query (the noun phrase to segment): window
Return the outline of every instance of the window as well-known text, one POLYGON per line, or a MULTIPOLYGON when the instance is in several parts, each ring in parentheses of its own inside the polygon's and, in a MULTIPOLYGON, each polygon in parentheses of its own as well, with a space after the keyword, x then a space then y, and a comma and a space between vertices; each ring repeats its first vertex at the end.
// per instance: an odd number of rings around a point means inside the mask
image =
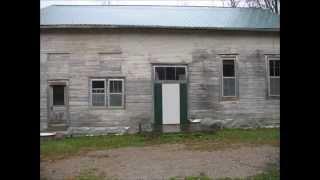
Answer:
POLYGON ((91 104, 92 106, 111 107, 123 107, 124 101, 124 95, 123 84, 124 80, 122 79, 118 79, 104 78, 106 79, 100 78, 102 79, 91 79, 91 104))
POLYGON ((269 96, 280 96, 280 59, 271 58, 269 59, 268 57, 268 85, 269 96))
POLYGON ((52 86, 53 94, 53 105, 55 106, 60 105, 64 105, 64 87, 66 86, 62 85, 54 85, 52 86))
POLYGON ((92 106, 105 106, 106 104, 106 83, 105 79, 92 79, 91 82, 91 100, 92 106))
POLYGON ((155 76, 155 80, 186 80, 186 66, 155 66, 155 73, 154 71, 155 76))
POLYGON ((236 80, 235 63, 235 59, 224 59, 222 62, 222 67, 223 65, 222 72, 222 96, 225 97, 236 97, 236 80))
POLYGON ((108 80, 109 88, 109 107, 122 107, 123 105, 123 79, 110 79, 108 80))

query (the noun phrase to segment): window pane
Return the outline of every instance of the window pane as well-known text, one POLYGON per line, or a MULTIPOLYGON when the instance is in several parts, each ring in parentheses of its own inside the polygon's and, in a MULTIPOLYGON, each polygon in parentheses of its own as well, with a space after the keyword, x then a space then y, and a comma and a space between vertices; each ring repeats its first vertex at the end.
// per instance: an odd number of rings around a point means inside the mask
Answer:
POLYGON ((104 106, 105 104, 105 94, 92 94, 92 105, 95 106, 104 106))
POLYGON ((113 80, 111 81, 110 82, 110 93, 121 93, 122 91, 122 81, 119 81, 113 80))
POLYGON ((155 80, 165 80, 165 67, 155 67, 155 80))
POLYGON ((235 75, 234 60, 223 60, 223 76, 226 77, 234 77, 235 75))
POLYGON ((110 106, 122 106, 122 95, 120 94, 110 94, 110 106))
POLYGON ((275 75, 274 70, 274 63, 275 65, 274 60, 270 60, 269 63, 269 74, 270 76, 274 76, 275 75))
POLYGON ((186 75, 185 68, 183 67, 176 67, 176 78, 174 79, 179 80, 186 80, 186 75))
POLYGON ((280 60, 276 60, 275 63, 275 76, 280 76, 280 60))
POLYGON ((175 67, 166 67, 166 79, 164 80, 175 80, 175 67))
POLYGON ((53 105, 64 105, 64 86, 62 85, 55 85, 51 88, 53 88, 53 105))
POLYGON ((92 93, 104 93, 105 91, 103 87, 103 89, 101 88, 94 88, 96 89, 92 89, 92 93))
POLYGON ((104 81, 92 81, 92 88, 104 88, 104 81))
POLYGON ((270 95, 280 95, 280 78, 270 78, 270 95))
POLYGON ((233 78, 224 78, 223 81, 223 95, 226 96, 236 96, 235 89, 235 79, 233 78))

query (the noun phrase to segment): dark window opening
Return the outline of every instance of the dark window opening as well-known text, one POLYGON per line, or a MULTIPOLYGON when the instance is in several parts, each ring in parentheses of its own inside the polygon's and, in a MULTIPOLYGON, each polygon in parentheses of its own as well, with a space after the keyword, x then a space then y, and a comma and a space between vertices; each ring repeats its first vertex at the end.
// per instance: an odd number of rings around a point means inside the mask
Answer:
POLYGON ((91 101, 93 106, 105 106, 106 98, 105 92, 106 94, 105 87, 105 80, 92 80, 92 85, 91 90, 92 88, 91 101))
POLYGON ((53 87, 52 85, 53 93, 53 105, 64 105, 64 87, 66 86, 60 85, 54 85, 53 87))
POLYGON ((121 93, 122 91, 122 81, 113 80, 111 81, 110 82, 110 86, 109 84, 110 92, 111 93, 121 93))
POLYGON ((92 88, 104 88, 104 81, 92 81, 92 88))
POLYGON ((176 80, 186 80, 186 75, 185 68, 183 67, 177 67, 176 70, 176 80))
POLYGON ((156 75, 155 79, 158 80, 165 80, 165 67, 156 67, 155 70, 155 77, 156 75))
POLYGON ((186 68, 184 67, 176 67, 172 66, 174 67, 155 67, 155 80, 186 80, 186 68))
POLYGON ((226 77, 234 77, 235 75, 234 60, 223 60, 223 76, 226 77))
POLYGON ((269 60, 269 95, 272 96, 279 96, 280 94, 280 60, 278 59, 276 60, 269 60))
POLYGON ((222 80, 223 87, 222 92, 224 97, 236 97, 236 85, 235 68, 235 60, 229 59, 227 60, 223 60, 222 62, 222 66, 223 82, 222 80))
POLYGON ((280 60, 269 60, 269 75, 272 76, 280 76, 280 60))
POLYGON ((114 79, 109 81, 109 103, 110 107, 122 107, 123 105, 123 90, 122 88, 123 80, 116 80, 114 79))
POLYGON ((166 80, 176 80, 175 77, 175 68, 173 67, 167 67, 166 70, 166 80))

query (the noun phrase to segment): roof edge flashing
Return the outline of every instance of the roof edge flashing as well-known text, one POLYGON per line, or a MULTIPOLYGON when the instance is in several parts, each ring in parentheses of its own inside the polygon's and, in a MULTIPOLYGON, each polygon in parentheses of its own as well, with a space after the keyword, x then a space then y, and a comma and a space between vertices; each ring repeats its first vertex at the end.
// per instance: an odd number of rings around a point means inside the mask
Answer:
POLYGON ((280 28, 232 28, 228 28, 220 27, 222 28, 216 27, 182 27, 162 26, 133 26, 113 25, 40 25, 41 30, 42 29, 91 29, 89 28, 98 29, 171 29, 190 30, 224 30, 233 31, 231 30, 238 31, 274 31, 276 32, 280 31, 280 28))

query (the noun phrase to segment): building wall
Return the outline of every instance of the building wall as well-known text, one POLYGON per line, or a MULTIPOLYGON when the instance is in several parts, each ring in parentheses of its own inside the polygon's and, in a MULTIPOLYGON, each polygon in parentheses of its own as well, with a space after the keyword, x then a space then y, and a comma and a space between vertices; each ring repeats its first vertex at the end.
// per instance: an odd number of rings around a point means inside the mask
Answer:
POLYGON ((267 95, 265 54, 280 54, 279 39, 279 33, 269 32, 233 32, 219 31, 153 30, 41 30, 41 72, 41 100, 41 131, 47 127, 47 80, 54 79, 69 79, 69 98, 70 122, 72 127, 130 127, 129 132, 137 132, 139 122, 148 125, 153 120, 152 95, 152 69, 151 63, 184 63, 188 64, 189 77, 188 96, 189 118, 203 118, 208 117, 221 120, 230 120, 229 127, 278 125, 280 113, 280 99, 269 99, 267 95), (120 110, 102 109, 89 108, 89 77, 109 77, 125 76, 125 108, 120 110), (220 54, 233 54, 237 54, 237 60, 239 83, 239 100, 223 101, 220 96, 221 89, 220 76, 221 70, 220 65, 221 61, 220 54))

